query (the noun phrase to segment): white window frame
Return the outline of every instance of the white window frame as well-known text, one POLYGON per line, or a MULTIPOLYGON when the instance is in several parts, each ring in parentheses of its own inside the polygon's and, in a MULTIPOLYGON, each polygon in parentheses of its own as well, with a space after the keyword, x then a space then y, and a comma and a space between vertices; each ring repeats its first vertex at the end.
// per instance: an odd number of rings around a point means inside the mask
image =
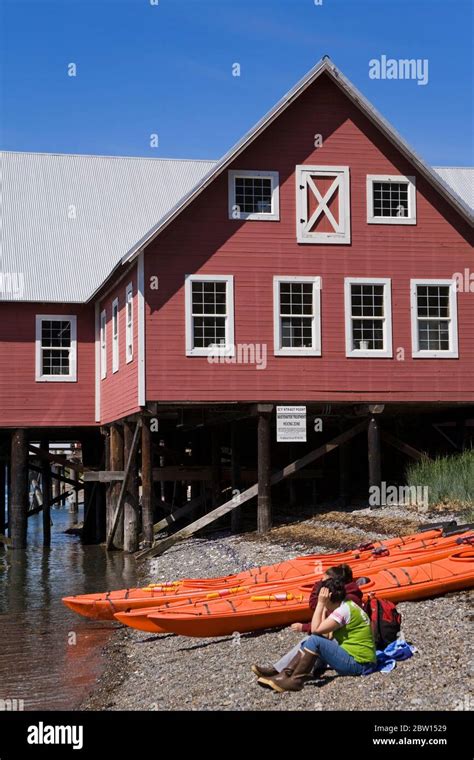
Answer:
POLYGON ((119 369, 119 299, 117 296, 112 303, 112 318, 111 322, 112 336, 112 373, 116 373, 119 369))
POLYGON ((371 174, 367 176, 367 188, 366 192, 367 200, 367 224, 412 225, 416 224, 416 176, 390 175, 375 175, 371 174), (373 186, 374 182, 394 182, 399 183, 404 182, 408 183, 408 215, 405 217, 382 217, 374 216, 373 211, 373 186))
POLYGON ((228 210, 229 218, 238 221, 246 220, 271 221, 279 221, 280 217, 279 202, 279 173, 275 171, 232 170, 228 171, 228 210), (272 179, 272 211, 267 213, 263 212, 246 213, 237 209, 237 205, 235 199, 235 179, 240 177, 245 178, 268 179, 272 179))
MULTIPOLYGON (((412 357, 421 359, 423 358, 448 359, 459 358, 458 339, 457 296, 457 285, 456 280, 435 278, 433 279, 410 279, 411 320, 412 344, 412 357), (449 305, 450 309, 449 326, 449 335, 450 349, 447 351, 425 350, 419 350, 418 320, 417 285, 426 286, 449 286, 449 305)), ((421 319, 426 321, 426 317, 421 319)))
POLYGON ((296 166, 295 176, 296 180, 296 226, 298 243, 315 244, 351 244, 350 199, 350 172, 348 166, 319 166, 302 164, 296 166), (312 182, 311 185, 313 194, 317 193, 321 205, 318 206, 328 219, 331 214, 325 203, 326 199, 328 204, 337 188, 339 191, 339 222, 333 232, 309 232, 305 229, 309 221, 305 218, 307 214, 307 201, 308 185, 311 174, 317 174, 322 177, 332 177, 333 181, 323 198, 312 182))
POLYGON ((392 333, 392 314, 391 291, 391 278, 374 278, 346 277, 344 280, 345 304, 345 327, 346 357, 361 358, 393 358, 392 333), (352 324, 353 320, 352 311, 351 284, 384 285, 384 310, 383 331, 384 349, 354 349, 352 338, 352 324))
POLYGON ((233 275, 185 275, 185 326, 186 356, 206 356, 215 355, 232 357, 235 355, 234 334, 234 280, 233 275), (226 282, 226 304, 227 304, 225 325, 226 335, 226 342, 224 347, 217 348, 207 347, 194 347, 194 339, 192 305, 192 283, 196 281, 226 282))
POLYGON ((126 337, 126 363, 130 363, 133 359, 133 328, 134 324, 133 309, 133 283, 131 282, 126 286, 125 297, 125 307, 126 337))
POLYGON ((107 313, 105 309, 100 312, 100 364, 101 380, 105 379, 107 375, 107 313))
POLYGON ((77 382, 77 315, 48 314, 36 315, 35 357, 35 378, 36 382, 77 382), (69 321, 71 325, 71 340, 69 362, 69 367, 70 371, 68 375, 44 375, 43 370, 42 321, 69 321))
POLYGON ((321 356, 321 293, 322 281, 320 276, 274 276, 273 281, 274 321, 274 355, 279 356, 321 356), (312 329, 312 348, 302 347, 285 347, 281 346, 282 340, 280 306, 280 284, 290 282, 313 283, 313 306, 312 329))

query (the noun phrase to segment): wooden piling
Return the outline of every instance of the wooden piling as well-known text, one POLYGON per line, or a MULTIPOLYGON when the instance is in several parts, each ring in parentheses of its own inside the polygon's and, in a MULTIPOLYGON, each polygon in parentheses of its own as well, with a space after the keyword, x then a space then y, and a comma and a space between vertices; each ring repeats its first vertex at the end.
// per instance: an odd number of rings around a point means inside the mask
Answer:
MULTIPOLYGON (((137 460, 136 453, 134 453, 131 464, 129 477, 124 496, 124 532, 123 545, 124 551, 131 553, 136 552, 139 546, 139 525, 138 502, 138 483, 137 460)), ((127 462, 132 450, 132 445, 135 429, 135 423, 125 422, 123 427, 124 429, 124 458, 127 462)))
POLYGON ((9 518, 10 532, 13 549, 26 549, 27 541, 28 484, 28 438, 26 429, 17 429, 12 432, 11 443, 11 501, 9 518))
MULTIPOLYGON (((232 493, 234 495, 241 490, 240 450, 239 443, 239 436, 238 423, 234 421, 231 425, 231 479, 232 493)), ((239 533, 241 526, 241 507, 236 507, 231 513, 231 533, 239 533)))
POLYGON ((144 546, 149 547, 152 545, 154 536, 153 523, 153 490, 152 467, 152 446, 149 419, 143 417, 142 421, 141 442, 141 464, 142 504, 142 526, 144 546))
POLYGON ((216 508, 220 503, 221 497, 221 460, 220 433, 219 429, 216 427, 211 427, 210 430, 211 466, 211 489, 212 509, 216 508))
POLYGON ((6 483, 6 464, 0 457, 0 535, 5 535, 6 515, 6 503, 5 499, 6 483))
POLYGON ((380 427, 377 417, 373 416, 369 421, 368 432, 368 458, 369 480, 369 487, 376 486, 380 488, 381 484, 381 446, 380 427))
MULTIPOLYGON (((49 547, 51 543, 51 516, 50 509, 52 494, 52 482, 50 464, 45 458, 42 463, 41 489, 43 500, 43 509, 42 513, 43 523, 43 544, 45 547, 49 547)), ((42 439, 39 447, 45 451, 49 452, 49 439, 42 439)))
MULTIPOLYGON (((109 449, 110 471, 122 471, 124 468, 124 443, 123 428, 121 424, 117 423, 110 426, 109 449)), ((120 481, 115 483, 110 483, 107 487, 106 504, 106 526, 107 537, 109 537, 113 522, 115 510, 121 487, 120 481)), ((123 549, 123 512, 122 512, 116 529, 111 547, 111 549, 123 549)))
POLYGON ((271 472, 271 460, 270 456, 271 444, 271 416, 268 411, 264 411, 259 408, 258 413, 258 499, 257 528, 259 533, 264 533, 270 530, 272 523, 271 490, 270 486, 271 472))

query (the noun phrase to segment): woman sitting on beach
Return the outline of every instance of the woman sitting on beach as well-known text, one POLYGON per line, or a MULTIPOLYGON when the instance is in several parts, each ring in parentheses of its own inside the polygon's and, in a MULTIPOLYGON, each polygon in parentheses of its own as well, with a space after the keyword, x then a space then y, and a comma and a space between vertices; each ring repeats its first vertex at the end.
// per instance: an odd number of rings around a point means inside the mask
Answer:
MULTIPOLYGON (((310 595, 309 604, 311 612, 314 613, 317 605, 319 593, 324 581, 330 578, 339 580, 345 584, 346 600, 351 600, 361 607, 363 596, 359 587, 353 579, 353 574, 349 565, 343 564, 328 568, 319 581, 315 583, 310 595)), ((268 667, 256 664, 252 666, 252 671, 259 677, 266 678, 274 676, 288 668, 300 648, 300 643, 298 643, 272 666, 268 667)), ((292 630, 307 634, 311 634, 311 622, 305 623, 293 623, 291 626, 292 630)), ((326 669, 326 665, 318 656, 313 668, 313 675, 315 678, 321 676, 326 669)), ((329 614, 326 609, 325 615, 329 614)), ((330 639, 333 634, 329 634, 330 639)))
POLYGON ((376 652, 369 617, 354 600, 348 599, 344 583, 338 578, 329 578, 322 582, 315 611, 311 623, 311 635, 300 643, 294 656, 284 669, 274 675, 269 676, 261 675, 257 681, 263 685, 269 686, 277 692, 298 691, 302 689, 306 681, 314 677, 313 669, 319 656, 322 666, 332 668, 341 676, 357 676, 372 671, 372 666, 376 659, 376 652), (333 638, 327 638, 328 634, 333 634, 333 638))

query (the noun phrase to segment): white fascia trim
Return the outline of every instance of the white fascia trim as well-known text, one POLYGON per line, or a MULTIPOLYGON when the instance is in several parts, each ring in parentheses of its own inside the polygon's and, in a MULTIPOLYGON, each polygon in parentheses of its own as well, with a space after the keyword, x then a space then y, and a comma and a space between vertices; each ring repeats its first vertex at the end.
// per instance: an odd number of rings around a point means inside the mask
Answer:
POLYGON ((392 335, 392 317, 391 294, 391 278, 373 278, 347 277, 344 279, 345 311, 345 329, 346 357, 351 358, 393 358, 392 335), (385 349, 380 350, 358 349, 352 349, 352 318, 351 285, 353 284, 384 285, 384 305, 383 336, 385 349))
POLYGON ((274 276, 273 281, 273 299, 274 321, 274 355, 279 356, 321 356, 321 297, 322 281, 320 276, 274 276), (312 348, 290 348, 281 346, 280 292, 280 282, 308 282, 313 284, 313 291, 312 348))
POLYGON ((101 379, 105 378, 102 358, 102 330, 103 318, 106 313, 104 309, 101 313, 100 310, 100 305, 98 301, 95 304, 95 421, 100 423, 101 415, 101 379))
POLYGON ((228 172, 228 209, 229 219, 240 221, 244 220, 249 221, 255 220, 262 221, 279 221, 280 217, 279 202, 279 173, 275 171, 232 170, 228 172), (272 179, 272 211, 268 213, 246 213, 239 210, 235 202, 235 181, 236 177, 259 178, 257 179, 268 178, 272 179))
POLYGON ((126 346, 126 363, 129 363, 133 361, 133 328, 134 324, 133 307, 133 284, 131 281, 127 286, 125 292, 125 318, 126 326, 125 324, 126 346), (132 295, 131 306, 131 322, 129 327, 128 323, 128 299, 130 294, 132 295))
POLYGON ((434 279, 410 279, 411 322, 412 344, 412 358, 420 359, 424 358, 445 359, 459 359, 458 336, 457 301, 457 284, 456 280, 448 279, 434 279), (449 330, 449 339, 451 348, 447 351, 419 350, 417 295, 417 285, 438 285, 450 287, 449 296, 450 311, 449 330))
POLYGON ((77 315, 43 314, 38 314, 36 318, 35 358, 35 382, 77 382, 77 315), (69 375, 42 375, 42 368, 41 325, 43 320, 70 321, 71 325, 70 367, 70 371, 69 375))
POLYGON ((366 192, 367 206, 367 224, 410 225, 416 225, 417 221, 416 206, 416 176, 390 175, 372 175, 367 175, 367 188, 366 192), (408 217, 377 217, 373 215, 373 182, 406 182, 408 185, 408 217))
MULTIPOLYGON (((103 380, 107 377, 107 313, 105 308, 100 313, 100 320, 99 324, 100 336, 100 379, 103 380)), ((97 301, 96 307, 99 308, 99 304, 97 301)))
POLYGON ((145 282, 144 259, 144 252, 141 251, 138 259, 137 276, 137 296, 138 318, 138 405, 143 407, 146 403, 146 364, 145 323, 145 282))
POLYGON ((120 333, 119 326, 119 299, 118 297, 113 300, 112 305, 112 318, 111 322, 112 342, 112 373, 116 373, 119 369, 119 337, 120 333), (114 333, 114 314, 116 310, 116 321, 117 333, 115 337, 114 333))
POLYGON ((234 332, 234 280, 233 275, 185 275, 185 328, 186 356, 227 356, 232 357, 235 355, 234 332), (226 334, 226 346, 221 348, 203 347, 194 348, 193 343, 192 291, 192 281, 223 281, 227 283, 226 292, 226 320, 225 324, 226 334))
POLYGON ((307 165, 303 164, 295 166, 296 194, 296 235, 298 243, 309 244, 334 244, 345 245, 351 243, 350 194, 350 171, 348 166, 307 165), (305 175, 315 174, 326 177, 332 177, 339 182, 339 220, 338 229, 331 232, 309 232, 304 229, 309 221, 307 217, 307 180, 305 175))

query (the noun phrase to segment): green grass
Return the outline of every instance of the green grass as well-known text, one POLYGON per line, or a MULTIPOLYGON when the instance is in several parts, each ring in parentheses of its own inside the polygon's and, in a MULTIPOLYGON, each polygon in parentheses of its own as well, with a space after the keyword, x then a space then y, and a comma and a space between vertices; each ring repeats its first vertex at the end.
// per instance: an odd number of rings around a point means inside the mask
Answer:
POLYGON ((406 472, 407 484, 411 486, 428 486, 428 493, 429 505, 450 504, 458 506, 464 506, 469 510, 472 518, 474 511, 474 448, 460 454, 438 458, 434 460, 423 460, 410 465, 406 472))

